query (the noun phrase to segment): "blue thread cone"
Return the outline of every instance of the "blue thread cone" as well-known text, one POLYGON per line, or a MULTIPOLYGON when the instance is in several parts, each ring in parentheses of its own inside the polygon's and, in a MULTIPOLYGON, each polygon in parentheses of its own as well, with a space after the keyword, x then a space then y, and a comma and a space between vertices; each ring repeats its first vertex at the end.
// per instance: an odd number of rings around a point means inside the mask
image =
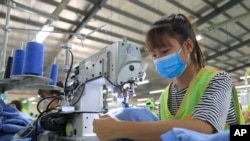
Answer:
POLYGON ((14 54, 11 70, 11 75, 20 75, 22 74, 23 64, 24 64, 25 50, 21 49, 16 49, 14 53, 14 54))
POLYGON ((27 42, 26 47, 26 52, 24 61, 23 74, 41 75, 43 74, 43 70, 44 52, 44 48, 43 44, 37 42, 33 42, 27 42))
POLYGON ((48 84, 52 85, 56 85, 57 81, 58 73, 58 66, 56 64, 52 64, 50 68, 50 76, 49 76, 52 80, 53 81, 48 84))

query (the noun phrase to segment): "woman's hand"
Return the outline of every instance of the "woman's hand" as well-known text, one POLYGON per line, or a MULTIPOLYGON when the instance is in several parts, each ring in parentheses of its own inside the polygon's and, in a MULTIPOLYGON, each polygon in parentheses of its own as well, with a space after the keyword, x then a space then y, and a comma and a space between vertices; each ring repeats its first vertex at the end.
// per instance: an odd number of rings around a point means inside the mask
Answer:
POLYGON ((99 114, 99 119, 95 119, 93 122, 93 132, 95 132, 100 141, 110 141, 115 139, 118 138, 117 129, 120 127, 117 127, 117 124, 119 120, 118 119, 107 114, 99 114))

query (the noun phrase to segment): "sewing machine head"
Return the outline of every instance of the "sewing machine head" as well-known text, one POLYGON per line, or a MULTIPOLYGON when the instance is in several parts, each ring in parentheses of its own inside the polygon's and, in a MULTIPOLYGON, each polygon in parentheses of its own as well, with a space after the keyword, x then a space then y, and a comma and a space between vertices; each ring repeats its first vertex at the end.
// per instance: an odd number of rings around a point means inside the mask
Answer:
POLYGON ((75 90, 74 97, 71 103, 75 103, 81 95, 81 100, 76 104, 77 110, 90 111, 98 111, 105 110, 107 107, 106 103, 107 93, 114 93, 119 96, 124 96, 124 104, 128 102, 129 96, 133 95, 134 91, 134 87, 138 81, 142 81, 145 72, 142 71, 142 67, 140 49, 126 42, 119 41, 111 45, 104 48, 99 52, 88 58, 82 61, 74 67, 74 78, 80 83, 79 87, 75 90))

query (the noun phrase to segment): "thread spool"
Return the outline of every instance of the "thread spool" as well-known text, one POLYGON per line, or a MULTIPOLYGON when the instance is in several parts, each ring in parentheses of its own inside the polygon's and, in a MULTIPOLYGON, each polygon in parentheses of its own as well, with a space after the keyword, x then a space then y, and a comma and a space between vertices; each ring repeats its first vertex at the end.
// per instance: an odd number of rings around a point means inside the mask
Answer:
POLYGON ((38 75, 42 75, 43 74, 43 70, 44 54, 44 48, 43 44, 36 42, 31 41, 26 43, 26 51, 24 60, 23 73, 24 74, 38 75))
POLYGON ((52 85, 56 85, 57 84, 58 72, 58 65, 54 64, 52 64, 50 68, 50 76, 49 76, 52 80, 53 81, 48 84, 52 85))
POLYGON ((11 71, 11 75, 20 75, 22 74, 23 64, 24 64, 25 50, 21 49, 16 49, 14 53, 14 55, 12 63, 11 71))
POLYGON ((10 78, 12 65, 13 63, 13 57, 11 56, 9 56, 7 61, 6 70, 5 68, 4 78, 10 78))

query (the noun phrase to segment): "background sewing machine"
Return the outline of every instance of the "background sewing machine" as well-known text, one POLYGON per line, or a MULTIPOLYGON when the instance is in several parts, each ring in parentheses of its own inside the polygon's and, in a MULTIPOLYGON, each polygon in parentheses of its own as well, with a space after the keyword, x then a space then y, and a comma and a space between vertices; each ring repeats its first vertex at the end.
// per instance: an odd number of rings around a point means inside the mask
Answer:
MULTIPOLYGON (((54 136, 54 140, 79 141, 97 140, 93 131, 92 123, 95 118, 98 118, 98 113, 105 113, 110 109, 107 100, 108 96, 112 95, 123 99, 120 104, 124 107, 128 107, 129 97, 134 94, 134 87, 136 83, 143 80, 145 76, 145 66, 142 65, 140 52, 138 48, 125 41, 118 41, 104 48, 99 52, 75 65, 71 72, 69 84, 77 86, 72 92, 67 94, 65 99, 69 102, 69 106, 62 105, 62 109, 66 109, 69 107, 74 107, 74 111, 66 111, 64 110, 56 115, 55 113, 45 115, 41 119, 41 125, 47 130, 55 131, 57 132, 54 136), (60 121, 56 122, 60 117, 65 117, 66 119, 60 121), (56 131, 56 130, 60 128, 60 132, 56 131)), ((50 134, 42 134, 39 140, 48 140, 50 134)))

